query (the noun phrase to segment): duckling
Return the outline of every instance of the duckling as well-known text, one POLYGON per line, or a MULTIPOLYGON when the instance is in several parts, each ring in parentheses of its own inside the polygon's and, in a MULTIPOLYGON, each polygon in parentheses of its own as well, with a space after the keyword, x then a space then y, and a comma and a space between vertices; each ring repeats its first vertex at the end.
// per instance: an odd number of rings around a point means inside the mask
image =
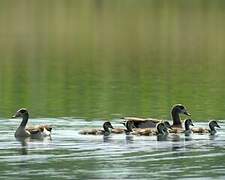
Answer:
POLYGON ((166 129, 173 129, 169 122, 170 121, 164 121, 164 125, 168 128, 166 129))
POLYGON ((116 128, 112 129, 111 133, 118 134, 123 134, 125 131, 126 134, 130 134, 128 133, 132 132, 132 128, 134 128, 133 121, 128 121, 126 122, 122 122, 122 123, 125 127, 127 129, 121 128, 116 128))
POLYGON ((190 135, 192 133, 192 129, 191 131, 190 126, 194 126, 194 125, 191 119, 186 119, 184 123, 185 125, 185 130, 182 132, 186 135, 190 135))
POLYGON ((103 126, 103 130, 101 129, 88 129, 80 131, 79 134, 86 135, 106 135, 104 136, 110 135, 111 131, 110 129, 113 129, 113 127, 110 122, 106 121, 108 122, 104 122, 103 126))
POLYGON ((156 135, 168 135, 169 134, 168 129, 168 128, 171 129, 172 127, 171 126, 169 127, 167 126, 168 124, 164 122, 161 122, 157 124, 156 128, 157 130, 156 135))
POLYGON ((211 133, 209 134, 212 135, 216 134, 217 131, 216 131, 215 127, 220 128, 220 127, 217 122, 218 121, 212 120, 210 121, 209 122, 209 129, 205 128, 192 128, 192 132, 195 133, 203 134, 207 133, 211 133))
POLYGON ((146 136, 157 135, 167 135, 168 133, 167 126, 163 123, 165 122, 159 122, 156 126, 155 130, 154 128, 138 128, 134 130, 135 131, 131 133, 134 135, 146 136))
MULTIPOLYGON (((128 121, 133 121, 136 128, 152 128, 156 127, 157 123, 158 123, 161 121, 157 119, 146 118, 148 119, 143 118, 131 117, 123 117, 122 120, 123 118, 125 122, 128 121)), ((181 128, 182 128, 182 125, 179 114, 183 114, 188 116, 192 115, 186 110, 185 106, 184 106, 180 104, 177 104, 172 107, 171 113, 173 121, 173 123, 172 127, 181 128)))
POLYGON ((194 126, 192 120, 190 119, 186 119, 184 122, 185 129, 178 128, 174 128, 168 131, 171 133, 176 133, 174 134, 181 133, 186 133, 184 134, 188 135, 192 133, 192 129, 191 131, 190 126, 194 126))
POLYGON ((30 137, 33 138, 39 138, 51 135, 52 127, 51 127, 47 125, 41 125, 29 128, 26 127, 29 118, 29 114, 27 109, 23 108, 22 108, 18 110, 12 118, 15 118, 22 117, 22 121, 21 123, 17 129, 15 133, 15 137, 18 138, 30 137))
POLYGON ((128 135, 132 133, 133 132, 133 128, 135 128, 134 123, 133 121, 128 121, 124 123, 124 124, 126 128, 124 131, 126 135, 128 135))
POLYGON ((155 134, 158 135, 168 135, 169 133, 168 129, 169 130, 170 129, 171 131, 172 127, 168 121, 163 121, 159 123, 158 123, 156 127, 157 130, 155 134))

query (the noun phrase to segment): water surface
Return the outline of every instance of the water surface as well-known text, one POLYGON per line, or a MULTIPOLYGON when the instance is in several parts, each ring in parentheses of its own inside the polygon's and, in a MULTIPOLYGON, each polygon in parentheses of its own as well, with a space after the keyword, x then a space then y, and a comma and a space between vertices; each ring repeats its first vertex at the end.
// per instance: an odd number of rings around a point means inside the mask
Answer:
POLYGON ((85 119, 106 118, 118 118, 125 115, 131 115, 169 119, 171 106, 176 103, 182 103, 186 105, 196 120, 221 119, 225 118, 224 108, 225 90, 225 32, 225 3, 220 0, 176 0, 172 2, 165 0, 122 0, 105 1, 99 0, 53 1, 49 2, 32 0, 10 1, 2 0, 0 5, 0 117, 8 118, 17 109, 21 107, 28 107, 34 117, 81 117, 85 119))
POLYGON ((182 136, 169 136, 166 141, 157 141, 157 137, 137 137, 121 135, 113 135, 105 138, 101 136, 80 136, 77 131, 86 127, 100 127, 104 119, 111 120, 115 126, 121 116, 132 116, 151 117, 161 119, 171 119, 170 110, 173 104, 180 103, 186 105, 196 125, 206 126, 208 119, 225 119, 224 103, 225 95, 225 2, 221 0, 110 0, 43 1, 39 0, 24 0, 16 1, 0 0, 0 118, 0 169, 1 179, 145 179, 201 179, 225 179, 225 157, 225 136, 223 124, 216 137, 205 135, 194 135, 188 138, 182 136), (32 124, 52 124, 54 128, 52 139, 19 141, 15 140, 13 135, 19 121, 8 119, 21 107, 28 108, 32 118, 32 124), (56 118, 58 117, 77 117, 75 118, 56 118))
MULTIPOLYGON (((69 118, 57 118, 51 119, 48 118, 44 119, 31 119, 32 124, 48 123, 53 124, 54 130, 51 138, 46 138, 42 140, 31 140, 27 139, 25 142, 17 141, 13 134, 20 120, 1 120, 0 133, 0 171, 2 179, 29 179, 27 178, 37 179, 70 179, 165 179, 224 179, 225 175, 224 169, 225 167, 225 137, 223 121, 220 122, 222 127, 218 132, 216 136, 202 135, 193 135, 186 137, 183 135, 170 135, 165 139, 159 139, 155 136, 144 137, 140 136, 124 135, 97 136, 91 135, 78 135, 79 130, 89 127, 100 127, 102 124, 102 120, 91 121, 85 121, 81 119, 69 118)), ((114 119, 112 122, 115 127, 120 127, 119 120, 114 119)), ((207 127, 207 123, 200 123, 195 123, 196 126, 207 127)))

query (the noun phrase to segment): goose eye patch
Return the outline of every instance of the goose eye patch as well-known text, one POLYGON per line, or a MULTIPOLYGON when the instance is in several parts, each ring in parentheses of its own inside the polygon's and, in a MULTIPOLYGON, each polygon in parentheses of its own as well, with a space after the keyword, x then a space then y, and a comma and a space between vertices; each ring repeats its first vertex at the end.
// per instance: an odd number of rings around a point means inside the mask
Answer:
POLYGON ((19 111, 22 113, 25 113, 27 111, 23 109, 19 111))

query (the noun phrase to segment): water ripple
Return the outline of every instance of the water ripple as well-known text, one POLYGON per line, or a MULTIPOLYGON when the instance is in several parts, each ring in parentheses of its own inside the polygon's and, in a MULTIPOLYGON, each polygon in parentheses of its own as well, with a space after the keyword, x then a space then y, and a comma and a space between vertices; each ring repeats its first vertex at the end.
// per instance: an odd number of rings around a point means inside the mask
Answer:
MULTIPOLYGON (((131 135, 127 136, 123 134, 119 135, 111 135, 107 137, 89 135, 85 136, 78 133, 80 129, 91 127, 101 127, 103 121, 86 121, 79 119, 64 117, 66 118, 58 118, 30 119, 31 124, 53 124, 54 130, 51 138, 46 138, 42 140, 28 140, 24 142, 17 141, 14 137, 14 132, 20 120, 1 120, 0 135, 0 164, 1 168, 0 172, 2 178, 8 178, 27 179, 45 175, 53 179, 57 178, 72 179, 128 179, 158 179, 165 178, 170 179, 175 178, 179 179, 181 178, 190 179, 207 178, 211 179, 215 178, 224 178, 225 174, 224 170, 225 166, 225 134, 223 122, 222 127, 218 132, 216 136, 212 137, 208 135, 200 135, 192 134, 189 138, 182 135, 169 135, 166 141, 158 141, 155 136, 148 137, 134 136, 131 135)), ((117 127, 122 127, 118 120, 114 120, 113 123, 117 127)), ((202 126, 207 127, 207 123, 196 123, 196 126, 202 126)))

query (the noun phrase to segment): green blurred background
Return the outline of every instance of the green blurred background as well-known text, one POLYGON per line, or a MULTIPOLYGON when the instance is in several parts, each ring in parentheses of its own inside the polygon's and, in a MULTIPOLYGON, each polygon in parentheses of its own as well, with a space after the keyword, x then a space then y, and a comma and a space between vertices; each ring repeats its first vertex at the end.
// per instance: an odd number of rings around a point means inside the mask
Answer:
POLYGON ((169 119, 171 106, 176 103, 185 104, 195 120, 221 119, 225 118, 225 5, 225 1, 219 0, 119 0, 68 0, 64 1, 24 0, 0 0, 0 117, 10 117, 19 107, 27 107, 31 112, 33 117, 60 117, 67 116, 82 117, 87 119, 106 118, 116 118, 126 115, 161 118, 169 119))

